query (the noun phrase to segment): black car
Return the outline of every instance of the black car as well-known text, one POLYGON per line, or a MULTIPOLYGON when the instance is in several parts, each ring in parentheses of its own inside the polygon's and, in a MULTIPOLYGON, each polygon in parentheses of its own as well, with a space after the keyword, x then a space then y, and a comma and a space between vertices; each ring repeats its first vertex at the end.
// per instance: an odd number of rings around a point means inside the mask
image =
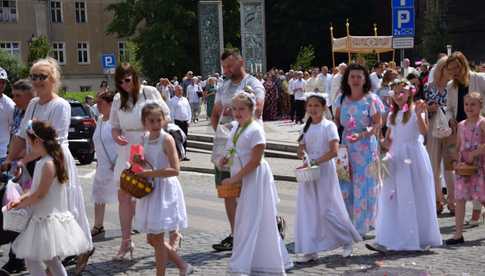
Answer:
POLYGON ((71 121, 68 134, 69 148, 74 157, 83 165, 89 164, 94 160, 95 152, 93 140, 93 136, 96 126, 96 120, 95 116, 89 107, 75 100, 68 100, 71 107, 71 121))

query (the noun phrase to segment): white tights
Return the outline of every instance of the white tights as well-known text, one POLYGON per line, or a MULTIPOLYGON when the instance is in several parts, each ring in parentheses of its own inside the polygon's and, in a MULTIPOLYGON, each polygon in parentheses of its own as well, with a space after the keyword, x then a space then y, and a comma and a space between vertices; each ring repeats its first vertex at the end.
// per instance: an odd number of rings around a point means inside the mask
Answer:
POLYGON ((60 259, 58 258, 54 258, 54 259, 47 261, 41 262, 43 261, 31 260, 25 260, 26 265, 29 271, 31 276, 47 276, 45 266, 48 268, 52 276, 67 276, 67 273, 60 259))

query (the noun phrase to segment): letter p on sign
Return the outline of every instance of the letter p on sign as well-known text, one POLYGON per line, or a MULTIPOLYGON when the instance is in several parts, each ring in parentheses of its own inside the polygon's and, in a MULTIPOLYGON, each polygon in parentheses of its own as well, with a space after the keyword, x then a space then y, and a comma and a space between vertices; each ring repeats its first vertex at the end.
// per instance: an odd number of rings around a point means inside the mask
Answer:
POLYGON ((398 28, 402 28, 402 25, 410 22, 411 18, 410 12, 407 10, 399 10, 398 13, 398 28))

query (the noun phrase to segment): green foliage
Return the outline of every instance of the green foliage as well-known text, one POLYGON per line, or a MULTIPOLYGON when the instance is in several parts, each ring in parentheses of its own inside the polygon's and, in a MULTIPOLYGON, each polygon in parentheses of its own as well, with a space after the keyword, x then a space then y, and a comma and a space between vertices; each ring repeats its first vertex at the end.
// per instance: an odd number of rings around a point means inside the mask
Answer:
POLYGON ((11 88, 11 84, 19 79, 27 77, 29 72, 27 67, 23 64, 20 61, 17 57, 13 56, 1 49, 0 50, 0 66, 7 71, 8 76, 9 80, 5 93, 10 95, 11 88))
MULTIPOLYGON (((437 54, 445 51, 447 44, 452 44, 449 40, 448 32, 446 26, 442 20, 441 13, 444 11, 435 7, 435 8, 429 10, 426 17, 423 20, 422 43, 420 49, 420 51, 426 59, 431 61, 435 60, 437 54)), ((442 5, 444 6, 445 2, 443 1, 442 5)))
POLYGON ((28 59, 29 67, 35 61, 39 59, 48 57, 48 56, 52 49, 48 40, 46 36, 43 36, 39 37, 33 37, 31 42, 29 46, 29 54, 28 59))
POLYGON ((85 99, 85 97, 89 95, 95 97, 96 95, 96 91, 77 92, 69 91, 67 92, 63 92, 61 95, 62 97, 66 99, 70 99, 78 101, 82 103, 85 99))
POLYGON ((308 46, 301 47, 295 61, 295 63, 291 65, 291 68, 295 70, 305 70, 309 68, 312 64, 315 58, 315 51, 313 46, 311 45, 306 45, 308 46))
POLYGON ((129 40, 128 39, 126 46, 126 55, 124 58, 123 62, 127 62, 131 64, 138 72, 143 72, 143 67, 141 61, 140 63, 139 54, 139 48, 136 42, 129 40))
POLYGON ((108 10, 114 13, 113 19, 108 28, 107 32, 122 38, 130 37, 137 47, 135 56, 142 66, 142 73, 151 80, 156 80, 161 76, 180 75, 189 69, 197 71, 199 65, 198 48, 197 13, 197 2, 189 0, 125 0, 108 6, 108 10))

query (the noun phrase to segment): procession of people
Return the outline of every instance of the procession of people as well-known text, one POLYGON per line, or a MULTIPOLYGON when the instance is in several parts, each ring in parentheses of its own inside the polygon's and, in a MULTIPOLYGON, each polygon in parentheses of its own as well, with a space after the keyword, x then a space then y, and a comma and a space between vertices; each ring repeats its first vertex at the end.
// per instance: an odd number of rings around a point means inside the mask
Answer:
POLYGON ((212 247, 217 251, 232 251, 227 270, 227 275, 284 275, 298 262, 306 263, 318 259, 318 253, 341 248, 343 258, 352 257, 353 244, 365 241, 368 251, 426 251, 445 245, 464 244, 465 205, 467 201, 474 201, 474 215, 468 224, 474 225, 479 219, 485 195, 485 73, 474 72, 463 53, 442 54, 433 66, 424 61, 416 70, 406 59, 400 69, 391 63, 377 62, 369 72, 367 65, 357 63, 343 64, 329 70, 327 66, 285 72, 274 67, 262 77, 246 72, 244 59, 238 50, 228 49, 220 56, 224 79, 217 74, 202 78, 189 71, 179 84, 162 77, 156 86, 143 85, 140 73, 130 64, 124 63, 115 68, 115 90, 104 85, 94 98, 99 116, 93 138, 98 162, 91 191, 95 206, 91 228, 75 162, 67 144, 71 110, 69 103, 57 94, 61 85, 61 72, 58 64, 52 57, 33 62, 28 79, 13 83, 12 99, 5 94, 8 78, 7 72, 0 68, 0 168, 16 177, 18 195, 2 191, 5 206, 1 220, 27 220, 22 230, 1 229, 0 244, 10 244, 9 262, 2 267, 5 272, 16 273, 27 269, 31 275, 68 275, 64 266, 71 260, 76 263, 75 275, 82 275, 96 246, 92 238, 105 232, 103 223, 106 205, 117 203, 121 233, 119 248, 112 256, 113 263, 131 259, 136 252, 132 236, 134 231, 146 234, 147 243, 152 247, 157 275, 165 275, 168 261, 174 263, 181 276, 191 274, 198 269, 186 261, 178 252, 184 229, 190 226, 183 189, 179 179, 181 161, 189 160, 188 156, 180 154, 179 146, 186 150, 186 140, 174 136, 167 128, 170 122, 187 137, 191 125, 200 123, 202 106, 215 133, 214 146, 210 160, 214 164, 216 196, 224 201, 228 223, 227 236, 212 247), (265 121, 288 120, 301 128, 296 155, 305 162, 297 171, 298 186, 294 235, 297 258, 291 260, 284 239, 284 219, 278 215, 278 193, 272 170, 264 155, 266 144, 265 121), (442 241, 438 218, 444 211, 444 205, 455 218, 455 232, 452 238, 442 241), (369 232, 375 230, 375 241, 369 241, 369 232), (29 181, 20 175, 30 175, 29 181))

